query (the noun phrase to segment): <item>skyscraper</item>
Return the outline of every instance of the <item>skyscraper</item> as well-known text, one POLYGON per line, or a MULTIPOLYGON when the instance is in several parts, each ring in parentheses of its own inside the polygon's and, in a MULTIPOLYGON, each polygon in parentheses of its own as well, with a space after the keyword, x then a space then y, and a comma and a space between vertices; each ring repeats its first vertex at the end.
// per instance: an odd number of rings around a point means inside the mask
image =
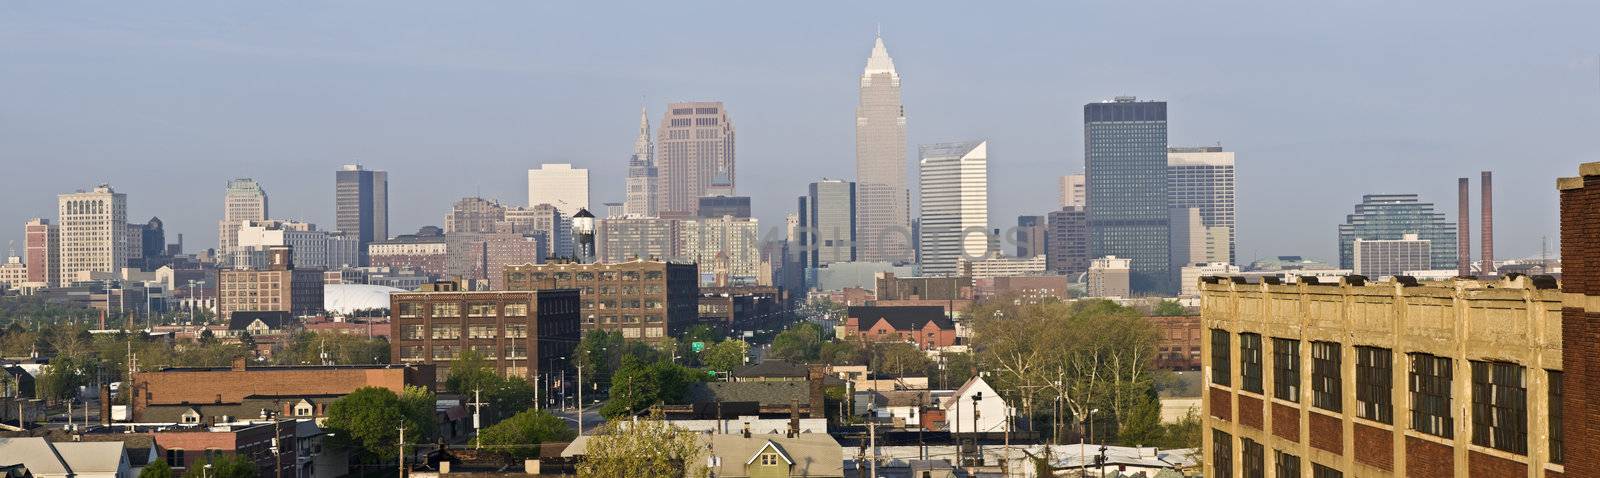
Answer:
POLYGON ((1456 249, 1450 246, 1457 243, 1455 223, 1447 222, 1444 214, 1436 211, 1433 204, 1421 202, 1416 194, 1372 194, 1363 196, 1362 202, 1356 205, 1353 214, 1347 215, 1346 223, 1339 225, 1340 268, 1354 269, 1354 243, 1355 239, 1372 240, 1402 240, 1406 234, 1417 234, 1420 240, 1430 241, 1432 269, 1453 270, 1458 267, 1456 249))
POLYGON ((658 174, 654 159, 654 146, 650 137, 650 130, 646 109, 641 107, 639 133, 634 146, 634 150, 628 164, 626 184, 626 199, 624 205, 624 215, 635 217, 654 217, 656 213, 656 193, 658 174))
POLYGON ((1086 176, 1082 173, 1077 173, 1060 177, 1060 207, 1082 207, 1086 205, 1086 176))
POLYGON ((964 258, 970 260, 985 257, 990 246, 988 230, 987 141, 923 145, 920 149, 921 239, 922 273, 926 275, 951 275, 957 273, 957 261, 964 258))
POLYGON ((356 238, 359 244, 361 265, 367 265, 367 244, 388 239, 387 186, 387 172, 368 170, 357 164, 347 164, 336 172, 336 224, 338 231, 348 236, 356 238))
POLYGON ((1047 245, 1047 267, 1050 271, 1074 277, 1087 271, 1091 264, 1089 253, 1090 234, 1088 229, 1086 213, 1082 206, 1068 206, 1047 215, 1049 234, 1047 245))
POLYGON ((265 221, 268 217, 268 195, 255 180, 248 178, 239 178, 228 181, 224 199, 224 215, 219 224, 219 235, 217 256, 225 261, 232 257, 237 243, 237 232, 244 221, 265 221))
POLYGON ((127 264, 128 227, 127 222, 127 199, 125 194, 117 193, 108 185, 99 185, 92 190, 58 195, 60 262, 59 273, 63 284, 78 277, 83 272, 116 273, 127 264))
POLYGON ((1190 262, 1219 262, 1236 263, 1236 217, 1235 152, 1224 151, 1221 147, 1175 147, 1168 150, 1167 176, 1169 208, 1195 208, 1199 210, 1206 242, 1225 246, 1227 257, 1214 257, 1190 262))
POLYGON ((55 286, 59 283, 60 269, 60 257, 59 230, 56 225, 52 225, 48 219, 35 218, 25 223, 25 250, 24 255, 28 271, 28 282, 55 286))
POLYGON ((706 195, 708 188, 720 179, 726 181, 728 189, 732 189, 736 181, 734 128, 721 102, 686 102, 669 104, 665 117, 658 129, 657 183, 657 215, 684 218, 695 217, 699 198, 706 195))
POLYGON ((478 197, 466 197, 456 201, 453 205, 450 213, 444 217, 444 232, 449 233, 489 233, 496 232, 498 224, 506 219, 506 208, 497 201, 478 197))
POLYGON ((799 198, 796 231, 799 258, 808 285, 814 284, 816 269, 835 262, 850 262, 856 260, 858 254, 857 233, 857 188, 855 183, 841 180, 824 180, 812 183, 808 187, 808 194, 799 198))
POLYGON ((912 262, 916 258, 912 243, 910 194, 907 184, 906 121, 901 91, 901 81, 882 39, 877 37, 859 82, 859 104, 856 112, 857 224, 859 243, 857 254, 862 261, 912 262))
POLYGON ((537 169, 529 169, 528 174, 528 204, 532 206, 542 204, 549 204, 558 208, 563 212, 570 215, 589 208, 590 183, 588 170, 584 168, 575 168, 570 164, 543 164, 537 169))
POLYGON ((1167 164, 1167 103, 1154 101, 1139 101, 1134 97, 1118 97, 1111 101, 1087 104, 1084 108, 1084 134, 1087 214, 1091 235, 1090 250, 1092 258, 1112 255, 1131 260, 1131 286, 1134 293, 1173 293, 1177 292, 1175 272, 1170 270, 1167 164))
POLYGON ((1016 236, 1017 258, 1029 258, 1041 255, 1047 255, 1048 243, 1048 229, 1045 216, 1033 215, 1024 215, 1017 218, 1016 236))

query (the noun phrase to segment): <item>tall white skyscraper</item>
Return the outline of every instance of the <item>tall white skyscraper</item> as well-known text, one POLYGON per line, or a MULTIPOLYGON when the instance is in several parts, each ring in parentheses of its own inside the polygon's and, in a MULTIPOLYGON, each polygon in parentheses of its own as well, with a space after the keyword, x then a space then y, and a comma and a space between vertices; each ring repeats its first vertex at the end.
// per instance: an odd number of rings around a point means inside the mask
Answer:
POLYGON ((237 234, 244 221, 265 221, 268 217, 268 197, 265 191, 255 180, 248 178, 239 178, 228 181, 224 202, 224 215, 219 224, 219 237, 217 256, 224 259, 231 258, 238 242, 237 234))
POLYGON ((708 195, 708 190, 716 188, 730 193, 736 183, 735 129, 724 105, 720 102, 669 103, 663 122, 659 124, 657 134, 657 215, 679 218, 693 217, 697 214, 699 197, 708 195))
POLYGON ((1060 177, 1060 203, 1061 207, 1084 207, 1086 204, 1086 175, 1082 173, 1077 173, 1060 177))
POLYGON ((923 145, 920 149, 920 190, 921 194, 920 241, 922 273, 926 275, 951 275, 958 272, 958 259, 976 260, 985 257, 989 248, 988 222, 987 141, 970 142, 923 145))
POLYGON ((901 81, 882 39, 878 36, 859 82, 859 102, 856 114, 857 203, 858 259, 864 261, 911 262, 915 257, 911 243, 912 231, 910 221, 911 208, 908 185, 906 120, 901 91, 901 81))
POLYGON ((117 193, 108 185, 100 185, 91 190, 58 195, 60 268, 61 282, 65 283, 76 278, 81 272, 95 272, 112 273, 117 272, 127 264, 128 227, 127 218, 127 200, 125 194, 117 193))
POLYGON ((626 181, 626 197, 623 210, 625 216, 636 217, 656 217, 656 201, 658 172, 654 160, 654 147, 650 134, 650 128, 646 110, 641 108, 639 134, 635 143, 633 153, 629 160, 626 181))
POLYGON ((587 169, 575 168, 570 164, 541 164, 539 169, 528 170, 528 197, 529 205, 549 204, 559 209, 570 217, 579 210, 589 208, 589 173, 587 169))
POLYGON ((1168 149, 1167 185, 1169 208, 1177 209, 1190 208, 1198 209, 1205 232, 1204 242, 1221 246, 1226 257, 1208 257, 1205 261, 1193 260, 1188 262, 1225 262, 1236 265, 1235 174, 1235 153, 1214 147, 1173 147, 1168 149))

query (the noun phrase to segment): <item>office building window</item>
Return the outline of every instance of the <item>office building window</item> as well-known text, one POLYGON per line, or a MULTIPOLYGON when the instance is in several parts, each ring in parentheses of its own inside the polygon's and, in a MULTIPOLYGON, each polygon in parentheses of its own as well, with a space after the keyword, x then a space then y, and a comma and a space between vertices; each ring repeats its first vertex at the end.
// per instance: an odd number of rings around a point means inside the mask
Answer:
POLYGON ((1443 438, 1453 438, 1453 419, 1451 409, 1451 390, 1453 379, 1452 359, 1421 353, 1410 354, 1411 366, 1408 385, 1412 406, 1412 429, 1443 438))
POLYGON ((1213 429, 1213 475, 1209 476, 1228 477, 1233 476, 1232 455, 1232 437, 1227 433, 1213 429))
POLYGON ((457 325, 436 325, 432 327, 431 337, 436 340, 451 339, 460 339, 461 326, 457 325))
POLYGON ((1300 457, 1286 453, 1280 450, 1275 450, 1275 460, 1276 478, 1301 478, 1300 457))
POLYGON ((1547 370, 1548 384, 1548 402, 1547 406, 1549 418, 1549 462, 1557 464, 1564 464, 1564 454, 1563 450, 1564 442, 1562 421, 1564 412, 1562 404, 1563 392, 1563 375, 1562 371, 1547 370))
POLYGON ((1265 478, 1264 452, 1264 448, 1261 444, 1247 438, 1241 440, 1242 446, 1242 476, 1245 478, 1265 478))
POLYGON ((1343 478, 1342 472, 1333 468, 1319 464, 1313 463, 1313 478, 1343 478))
POLYGON ((1211 382, 1216 385, 1231 386, 1230 376, 1231 374, 1229 353, 1231 341, 1229 332, 1214 328, 1211 332, 1211 382))
POLYGON ((1275 397, 1280 399, 1298 403, 1300 398, 1300 368, 1299 341, 1295 339, 1273 338, 1274 373, 1275 397))
POLYGON ((1472 443, 1514 453, 1527 454, 1527 397, 1523 366, 1514 363, 1502 362, 1471 361, 1472 385, 1472 443))
POLYGON ((1342 412, 1341 394, 1342 384, 1340 378, 1340 344, 1331 342, 1312 342, 1313 369, 1311 378, 1312 384, 1313 406, 1335 412, 1342 412))
POLYGON ((1392 353, 1389 349, 1361 346, 1356 348, 1356 389, 1358 409, 1357 417, 1388 424, 1393 423, 1392 410, 1392 353))
POLYGON ((491 325, 472 325, 468 327, 469 339, 492 339, 497 337, 497 330, 495 326, 491 325))
POLYGON ((1246 391, 1258 393, 1263 393, 1262 350, 1262 342, 1260 334, 1248 333, 1239 333, 1240 345, 1241 388, 1246 391))

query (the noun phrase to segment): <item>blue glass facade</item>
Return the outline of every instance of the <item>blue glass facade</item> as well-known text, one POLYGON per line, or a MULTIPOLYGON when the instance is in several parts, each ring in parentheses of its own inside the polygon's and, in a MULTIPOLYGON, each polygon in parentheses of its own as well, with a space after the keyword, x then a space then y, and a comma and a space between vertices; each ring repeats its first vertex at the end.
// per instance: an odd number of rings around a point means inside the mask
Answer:
POLYGON ((1093 258, 1111 255, 1132 259, 1130 285, 1133 293, 1175 293, 1177 281, 1170 266, 1167 166, 1167 106, 1166 102, 1140 101, 1130 97, 1120 97, 1113 101, 1087 104, 1084 108, 1084 131, 1087 217, 1090 230, 1090 253, 1093 258))
POLYGON ((1340 257, 1340 268, 1354 269, 1354 239, 1373 240, 1398 240, 1408 233, 1418 234, 1420 239, 1432 241, 1430 253, 1432 269, 1457 269, 1457 238, 1456 223, 1447 221, 1443 213, 1436 212, 1432 203, 1420 202, 1418 194, 1373 194, 1363 196, 1362 202, 1356 205, 1354 214, 1347 215, 1346 223, 1339 225, 1338 234, 1340 257))

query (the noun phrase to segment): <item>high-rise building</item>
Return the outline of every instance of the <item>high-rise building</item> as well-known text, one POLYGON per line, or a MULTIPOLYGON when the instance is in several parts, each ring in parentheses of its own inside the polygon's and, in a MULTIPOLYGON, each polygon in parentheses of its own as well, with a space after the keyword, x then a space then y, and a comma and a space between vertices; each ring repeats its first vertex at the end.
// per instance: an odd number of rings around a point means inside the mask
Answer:
POLYGON ((243 221, 238 230, 233 256, 229 261, 235 267, 267 268, 270 260, 270 253, 275 247, 288 246, 293 252, 294 263, 301 267, 320 269, 336 269, 355 266, 360 256, 360 245, 354 238, 318 230, 314 224, 290 221, 266 220, 262 221, 243 221))
POLYGON ((115 192, 109 185, 100 185, 91 190, 58 195, 60 268, 59 273, 63 284, 70 277, 76 277, 85 272, 118 273, 127 263, 127 199, 125 194, 115 192))
POLYGON ((450 366, 466 352, 471 352, 484 359, 497 375, 522 378, 531 382, 556 370, 565 371, 570 367, 572 353, 581 337, 579 318, 579 292, 571 289, 524 291, 463 291, 453 283, 426 285, 422 291, 390 294, 391 322, 396 329, 391 340, 390 362, 434 364, 439 381, 449 377, 450 366))
POLYGON ((1236 216, 1235 153, 1214 147, 1176 147, 1168 149, 1167 177, 1169 208, 1198 208, 1203 227, 1208 235, 1214 231, 1221 232, 1221 237, 1209 237, 1208 241, 1225 244, 1226 257, 1189 262, 1219 262, 1236 263, 1236 216))
POLYGON ((1416 194, 1371 194, 1363 196, 1362 202, 1356 205, 1354 214, 1347 215, 1346 223, 1339 225, 1340 269, 1354 269, 1354 243, 1355 239, 1376 240, 1400 240, 1407 234, 1417 234, 1421 240, 1431 241, 1431 269, 1453 270, 1458 266, 1455 248, 1450 246, 1457 243, 1455 224, 1447 221, 1444 214, 1436 211, 1433 204, 1421 202, 1416 194))
POLYGON ((808 187, 808 194, 799 198, 796 229, 794 236, 798 257, 807 285, 814 285, 816 269, 832 263, 856 261, 859 251, 858 236, 857 183, 840 180, 824 180, 812 183, 808 187))
POLYGON ((682 221, 680 242, 685 260, 698 264, 702 273, 715 276, 719 286, 727 286, 729 281, 742 284, 754 284, 760 262, 759 222, 755 219, 725 216, 716 218, 705 218, 682 221))
POLYGON ((357 164, 349 164, 342 167, 336 174, 336 225, 339 232, 357 239, 361 245, 361 265, 367 265, 366 244, 388 239, 388 193, 387 172, 368 170, 357 164))
POLYGON ((747 219, 751 217, 751 199, 747 196, 706 196, 698 199, 697 218, 720 218, 727 216, 747 219))
POLYGON ((299 315, 316 314, 324 309, 324 278, 323 269, 295 268, 292 248, 288 246, 270 246, 268 252, 268 264, 263 268, 229 269, 219 271, 218 302, 218 316, 225 321, 229 320, 234 312, 278 311, 299 315))
POLYGON ((53 286, 58 285, 60 276, 60 239, 58 226, 51 224, 48 219, 34 218, 25 223, 25 243, 24 256, 28 271, 28 282, 53 286))
POLYGON ((1049 235, 1047 250, 1047 263, 1049 271, 1074 277, 1087 271, 1090 266, 1089 244, 1090 238, 1086 212, 1082 206, 1073 206, 1049 213, 1047 217, 1049 235))
POLYGON ((654 217, 657 213, 656 209, 658 173, 654 158, 654 145, 650 136, 650 129, 646 109, 641 107, 640 125, 633 152, 629 160, 626 183, 626 199, 624 205, 624 215, 636 217, 654 217))
POLYGON ((262 221, 268 219, 268 196, 259 183, 249 178, 239 178, 228 181, 224 199, 224 214, 219 224, 218 256, 225 261, 230 259, 236 247, 237 232, 244 221, 262 221))
POLYGON ((921 233, 922 273, 926 275, 951 275, 957 273, 957 263, 960 258, 974 259, 986 257, 989 247, 988 220, 987 141, 923 145, 920 149, 921 233))
POLYGON ((152 217, 141 229, 142 236, 140 242, 142 249, 141 256, 143 260, 144 271, 154 270, 166 264, 170 259, 166 251, 167 247, 163 221, 156 217, 152 217))
POLYGON ((1359 238, 1353 241, 1354 273, 1376 279, 1402 274, 1407 271, 1428 270, 1431 264, 1431 241, 1419 239, 1417 234, 1405 234, 1400 240, 1368 240, 1359 238))
POLYGON ((1169 212, 1169 259, 1172 270, 1176 271, 1187 265, 1209 262, 1227 262, 1226 254, 1218 258, 1206 257, 1206 231, 1198 208, 1171 208, 1169 212))
POLYGON ((1175 271, 1170 270, 1168 184, 1167 103, 1157 101, 1139 101, 1134 97, 1118 97, 1111 101, 1087 104, 1084 108, 1084 136, 1086 179, 1086 207, 1091 234, 1091 257, 1114 255, 1132 260, 1131 285, 1133 293, 1177 293, 1175 271))
POLYGON ((571 218, 563 211, 549 204, 538 204, 531 207, 519 207, 506 210, 505 221, 497 226, 497 232, 523 234, 527 233, 540 234, 546 238, 549 254, 553 257, 573 257, 573 243, 571 233, 571 218))
POLYGON ((697 265, 645 260, 638 260, 619 263, 599 263, 589 264, 567 263, 528 264, 506 268, 508 290, 576 289, 596 292, 582 294, 580 310, 582 330, 603 330, 619 332, 627 339, 642 339, 647 342, 660 343, 673 340, 680 332, 693 325, 697 318, 700 292, 697 265))
POLYGON ((1086 294, 1091 297, 1128 297, 1132 294, 1131 285, 1131 273, 1132 269, 1131 260, 1114 256, 1106 256, 1101 258, 1093 259, 1087 273, 1086 294))
POLYGON ((679 218, 695 217, 698 201, 719 178, 727 182, 730 189, 736 182, 735 157, 735 131, 722 102, 685 102, 669 104, 664 119, 658 128, 657 151, 657 215, 679 218))
POLYGON ((496 232, 497 224, 505 220, 506 208, 497 201, 478 197, 467 197, 459 200, 453 204, 450 214, 444 217, 444 232, 449 233, 489 233, 496 232))
POLYGON ((882 39, 877 37, 859 82, 859 102, 856 114, 856 204, 858 245, 857 255, 861 261, 906 263, 916 260, 911 227, 911 210, 908 177, 906 119, 901 91, 901 81, 882 39))
POLYGON ((1077 173, 1060 177, 1060 203, 1061 207, 1081 207, 1086 206, 1086 175, 1082 173, 1077 173))
POLYGON ((1032 215, 1024 215, 1017 218, 1016 236, 1017 258, 1028 258, 1047 255, 1049 232, 1046 221, 1046 216, 1032 215))
POLYGON ((555 206, 565 213, 571 215, 582 209, 588 209, 590 189, 589 170, 582 168, 575 168, 570 164, 542 164, 539 169, 529 169, 528 174, 528 205, 549 204, 555 206))
POLYGON ((596 229, 596 261, 602 263, 617 263, 643 259, 654 260, 681 261, 684 256, 684 249, 681 242, 682 238, 683 220, 663 218, 624 218, 599 220, 596 229))

